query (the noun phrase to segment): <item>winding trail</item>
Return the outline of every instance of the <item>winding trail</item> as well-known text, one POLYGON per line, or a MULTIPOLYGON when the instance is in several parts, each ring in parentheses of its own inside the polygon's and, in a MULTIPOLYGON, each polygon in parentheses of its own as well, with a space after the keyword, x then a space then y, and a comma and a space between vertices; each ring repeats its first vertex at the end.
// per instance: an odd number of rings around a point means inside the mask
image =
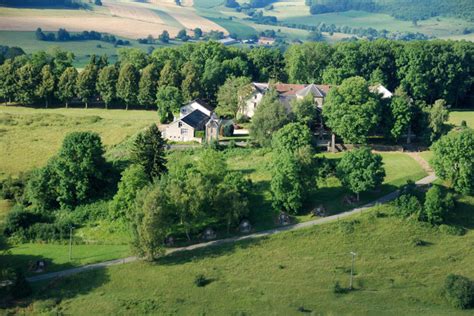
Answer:
MULTIPOLYGON (((386 195, 374 201, 349 211, 321 218, 297 224, 279 227, 272 229, 243 236, 234 237, 196 244, 184 247, 170 249, 166 251, 166 255, 176 252, 193 250, 208 247, 238 242, 240 241, 260 238, 287 231, 291 231, 306 228, 331 222, 357 214, 359 214, 371 208, 376 205, 386 203, 396 198, 399 192, 397 190, 386 195)), ((131 257, 107 261, 83 266, 66 270, 44 274, 27 278, 28 282, 37 282, 71 275, 86 271, 133 262, 140 259, 132 255, 131 257)), ((420 186, 427 185, 436 180, 436 177, 433 173, 415 183, 420 186)))

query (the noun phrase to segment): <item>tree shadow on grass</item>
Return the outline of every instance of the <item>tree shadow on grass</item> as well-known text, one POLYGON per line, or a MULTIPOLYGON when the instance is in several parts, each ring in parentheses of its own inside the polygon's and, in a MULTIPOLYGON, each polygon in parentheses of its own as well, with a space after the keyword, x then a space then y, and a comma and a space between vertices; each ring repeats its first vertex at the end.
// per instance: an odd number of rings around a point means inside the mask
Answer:
POLYGON ((155 264, 164 265, 178 265, 190 262, 197 262, 205 259, 214 258, 233 253, 237 250, 253 247, 260 245, 265 240, 269 237, 261 237, 257 239, 251 238, 253 239, 242 240, 235 242, 229 242, 215 241, 215 245, 191 250, 185 250, 177 251, 166 256, 162 257, 155 261, 155 264))
POLYGON ((371 191, 361 193, 359 202, 349 203, 344 200, 345 197, 350 197, 354 198, 355 194, 345 188, 340 186, 334 187, 324 187, 318 188, 310 198, 308 208, 315 207, 323 204, 327 217, 329 215, 334 215, 349 211, 375 201, 397 190, 396 186, 389 184, 383 184, 378 189, 371 191))
POLYGON ((448 214, 447 223, 448 225, 460 227, 470 230, 474 229, 474 205, 467 202, 463 198, 457 199, 456 203, 456 207, 454 211, 448 214))
MULTIPOLYGON (((37 282, 29 282, 33 292, 31 295, 25 298, 15 300, 10 298, 6 301, 1 303, 7 308, 26 307, 38 301, 47 301, 47 308, 43 306, 47 310, 35 310, 35 312, 44 312, 52 308, 64 299, 73 298, 77 296, 86 294, 109 281, 109 277, 106 269, 102 269, 90 270, 86 272, 62 278, 59 278, 37 282)), ((0 257, 0 268, 5 268, 9 267, 15 269, 19 269, 29 276, 37 275, 31 270, 35 268, 35 263, 39 261, 51 262, 51 259, 42 256, 30 255, 17 255, 5 254, 0 257)), ((57 270, 65 269, 73 266, 69 264, 56 266, 57 270)))

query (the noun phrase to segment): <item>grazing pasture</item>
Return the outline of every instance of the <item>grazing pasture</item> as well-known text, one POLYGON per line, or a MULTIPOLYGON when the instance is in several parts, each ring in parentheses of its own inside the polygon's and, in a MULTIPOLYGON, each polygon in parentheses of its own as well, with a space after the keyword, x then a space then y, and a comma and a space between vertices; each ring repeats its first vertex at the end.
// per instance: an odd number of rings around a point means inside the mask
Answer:
MULTIPOLYGON (((383 206, 346 220, 302 230, 275 235, 264 239, 243 241, 238 243, 174 254, 155 263, 137 262, 79 274, 62 280, 39 284, 29 311, 38 312, 81 314, 86 310, 91 314, 120 314, 125 310, 130 314, 184 314, 188 315, 207 314, 217 315, 262 314, 300 315, 304 312, 318 314, 382 314, 405 315, 469 315, 473 312, 453 309, 445 302, 440 293, 445 277, 452 272, 474 279, 472 244, 474 240, 472 209, 466 220, 467 232, 462 236, 448 235, 433 227, 416 222, 390 217, 391 207, 383 206), (349 286, 351 251, 355 251, 354 291, 344 294, 333 293, 337 281, 343 289, 349 286), (204 287, 195 286, 195 280, 199 274, 207 281, 204 287), (422 240, 425 246, 417 246, 415 240, 422 240)), ((465 217, 469 209, 457 209, 465 217)))
POLYGON ((76 109, 72 108, 68 109, 61 108, 55 109, 36 109, 24 107, 0 106, 0 178, 20 173, 45 164, 48 159, 56 153, 61 144, 64 137, 68 132, 77 131, 93 131, 99 133, 106 148, 116 145, 149 125, 157 122, 157 115, 155 111, 131 110, 76 109))

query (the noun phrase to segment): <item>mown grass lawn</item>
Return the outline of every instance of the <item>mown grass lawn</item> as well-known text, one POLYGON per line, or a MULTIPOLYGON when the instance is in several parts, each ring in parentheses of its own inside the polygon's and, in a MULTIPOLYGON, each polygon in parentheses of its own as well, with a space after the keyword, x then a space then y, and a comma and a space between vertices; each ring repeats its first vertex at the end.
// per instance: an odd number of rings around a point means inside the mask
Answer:
POLYGON ((10 175, 16 176, 21 172, 27 171, 35 167, 42 166, 57 152, 66 134, 73 131, 91 131, 99 133, 106 148, 120 143, 149 125, 157 122, 157 115, 155 111, 129 110, 80 109, 78 108, 36 109, 24 107, 5 106, 1 105, 0 112, 0 179, 10 175))
POLYGON ((450 123, 456 126, 460 126, 462 121, 466 121, 468 127, 473 128, 474 128, 474 111, 464 110, 453 110, 455 111, 450 111, 449 116, 449 123, 450 123))
POLYGON ((346 220, 298 231, 279 234, 268 238, 177 254, 162 259, 154 264, 139 262, 81 274, 38 286, 30 312, 37 312, 41 308, 46 312, 60 312, 74 315, 115 314, 245 315, 301 315, 301 309, 313 314, 390 315, 471 315, 473 311, 459 311, 449 307, 439 293, 446 276, 452 272, 474 279, 474 259, 473 204, 463 212, 470 212, 465 226, 469 229, 464 236, 452 236, 441 233, 438 229, 420 223, 389 217, 389 208, 385 206, 346 220), (333 293, 334 284, 339 281, 342 287, 348 287, 351 260, 350 251, 356 251, 354 292, 338 295, 333 293), (204 287, 198 287, 193 283, 198 274, 203 274, 210 282, 204 287), (424 240, 427 246, 415 246, 414 240, 424 240))

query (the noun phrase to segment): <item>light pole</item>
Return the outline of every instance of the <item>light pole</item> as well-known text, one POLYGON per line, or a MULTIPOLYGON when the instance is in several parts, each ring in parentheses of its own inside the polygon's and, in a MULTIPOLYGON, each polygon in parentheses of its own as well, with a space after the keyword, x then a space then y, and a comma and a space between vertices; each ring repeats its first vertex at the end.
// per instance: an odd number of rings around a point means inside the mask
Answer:
POLYGON ((351 272, 350 277, 350 284, 349 289, 352 290, 353 288, 353 278, 354 268, 354 264, 355 256, 357 255, 356 253, 351 251, 350 253, 352 256, 351 272))
POLYGON ((70 226, 70 233, 69 248, 69 261, 71 261, 72 257, 72 236, 73 228, 74 227, 70 226))

